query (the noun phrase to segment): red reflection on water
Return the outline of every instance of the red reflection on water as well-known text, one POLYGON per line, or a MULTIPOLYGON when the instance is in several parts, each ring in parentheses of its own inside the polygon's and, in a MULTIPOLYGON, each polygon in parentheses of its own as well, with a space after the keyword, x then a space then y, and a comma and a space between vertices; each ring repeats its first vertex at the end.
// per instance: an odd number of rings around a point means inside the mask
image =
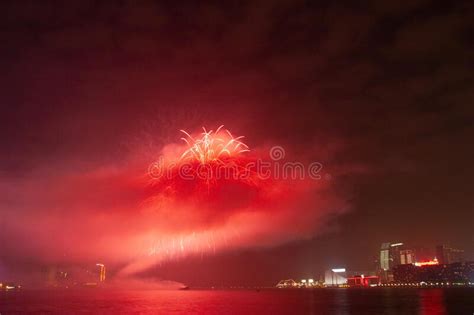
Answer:
POLYGON ((444 296, 444 291, 441 289, 423 289, 419 291, 419 299, 420 304, 419 313, 421 315, 442 315, 447 314, 446 311, 444 296))

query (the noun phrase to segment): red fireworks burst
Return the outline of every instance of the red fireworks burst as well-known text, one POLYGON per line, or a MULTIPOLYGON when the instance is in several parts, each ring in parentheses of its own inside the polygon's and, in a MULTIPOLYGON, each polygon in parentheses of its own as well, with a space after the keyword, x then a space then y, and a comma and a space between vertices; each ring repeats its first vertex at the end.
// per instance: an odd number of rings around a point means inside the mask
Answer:
POLYGON ((203 131, 200 138, 194 139, 187 131, 179 130, 187 136, 182 138, 181 139, 188 145, 188 149, 181 155, 181 160, 195 160, 202 164, 205 164, 215 162, 223 163, 222 157, 233 157, 245 152, 249 152, 249 147, 241 141, 245 136, 241 136, 234 138, 230 131, 226 129, 225 130, 222 124, 214 133, 213 130, 207 131, 203 126, 203 131))

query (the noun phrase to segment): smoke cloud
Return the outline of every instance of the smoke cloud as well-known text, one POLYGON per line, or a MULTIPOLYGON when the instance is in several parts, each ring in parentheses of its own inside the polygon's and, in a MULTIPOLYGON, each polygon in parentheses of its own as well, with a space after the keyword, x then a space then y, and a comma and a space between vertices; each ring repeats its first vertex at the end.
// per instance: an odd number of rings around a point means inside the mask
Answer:
MULTIPOLYGON (((28 259, 33 256, 43 263, 69 262, 80 263, 99 261, 104 263, 121 266, 119 275, 128 275, 138 273, 162 262, 183 259, 191 255, 211 255, 218 252, 244 248, 269 247, 295 240, 308 239, 323 231, 332 218, 348 210, 348 205, 342 193, 335 188, 335 183, 344 170, 336 167, 327 170, 323 167, 317 178, 310 178, 310 174, 297 172, 293 169, 283 171, 286 162, 297 162, 304 166, 309 165, 309 160, 291 160, 291 151, 279 152, 288 156, 277 161, 272 160, 270 147, 251 148, 251 152, 241 153, 246 165, 254 162, 273 163, 265 177, 260 175, 261 170, 252 170, 252 178, 231 180, 219 179, 210 183, 200 178, 155 179, 147 172, 148 166, 155 161, 137 147, 119 162, 85 169, 78 164, 36 170, 26 178, 11 178, 2 182, 2 188, 6 193, 2 202, 9 205, 2 214, 2 237, 4 241, 4 251, 17 258, 28 259)), ((156 149, 154 156, 176 161, 187 147, 175 142, 156 149)), ((320 152, 327 159, 332 152, 320 152)), ((312 151, 312 156, 319 155, 312 151)))

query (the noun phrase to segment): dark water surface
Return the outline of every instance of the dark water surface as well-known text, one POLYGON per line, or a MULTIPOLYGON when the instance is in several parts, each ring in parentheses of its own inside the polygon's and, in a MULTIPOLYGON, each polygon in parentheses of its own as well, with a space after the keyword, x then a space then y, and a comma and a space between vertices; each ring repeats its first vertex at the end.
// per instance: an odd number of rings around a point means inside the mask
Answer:
POLYGON ((259 292, 252 290, 234 290, 142 291, 108 290, 95 289, 85 290, 41 291, 0 292, 0 315, 33 313, 48 314, 244 314, 248 315, 259 314, 428 314, 474 314, 474 288, 444 289, 374 288, 372 289, 328 289, 306 290, 263 290, 259 292))

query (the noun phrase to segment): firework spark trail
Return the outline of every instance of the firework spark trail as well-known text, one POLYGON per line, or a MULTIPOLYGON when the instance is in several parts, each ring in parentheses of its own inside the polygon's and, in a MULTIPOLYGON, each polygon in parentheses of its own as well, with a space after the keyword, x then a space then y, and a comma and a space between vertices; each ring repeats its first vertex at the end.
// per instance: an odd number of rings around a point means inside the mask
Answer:
POLYGON ((204 126, 201 134, 201 138, 195 139, 187 132, 183 130, 179 130, 187 136, 180 138, 187 144, 188 148, 181 156, 180 160, 193 159, 203 164, 214 162, 224 163, 222 159, 225 156, 232 157, 242 153, 250 151, 248 146, 240 140, 245 136, 241 136, 234 138, 230 131, 223 128, 225 126, 221 125, 214 133, 213 130, 207 131, 204 126))
MULTIPOLYGON (((148 171, 151 177, 149 184, 158 190, 163 189, 174 191, 178 194, 193 185, 197 189, 201 183, 206 185, 201 187, 210 194, 211 185, 220 181, 224 186, 231 182, 257 186, 258 178, 257 170, 252 169, 251 157, 242 153, 250 152, 249 146, 243 142, 244 136, 234 137, 231 132, 222 125, 214 131, 202 127, 203 131, 197 136, 191 134, 184 130, 180 130, 185 136, 180 139, 187 145, 181 151, 159 157, 161 162, 154 162, 148 171), (154 167, 158 168, 158 176, 153 175, 154 167)), ((151 196, 143 202, 155 202, 165 198, 166 194, 160 193, 151 196)))

